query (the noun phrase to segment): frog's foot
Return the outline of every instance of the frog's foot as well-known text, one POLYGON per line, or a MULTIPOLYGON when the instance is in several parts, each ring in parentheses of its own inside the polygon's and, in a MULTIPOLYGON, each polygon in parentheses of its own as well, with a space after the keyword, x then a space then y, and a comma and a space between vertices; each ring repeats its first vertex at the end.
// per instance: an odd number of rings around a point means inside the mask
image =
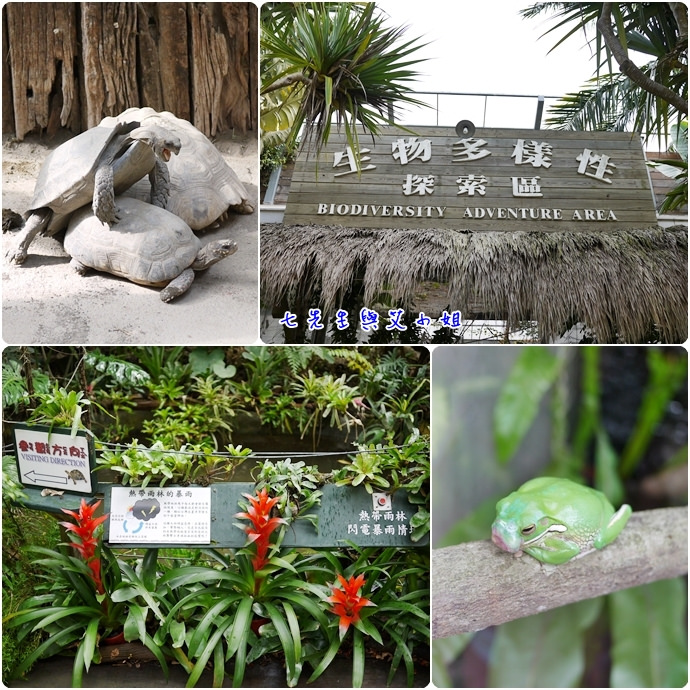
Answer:
POLYGON ((611 518, 608 523, 601 531, 594 542, 594 546, 598 549, 600 549, 614 541, 625 526, 632 512, 631 506, 623 504, 615 514, 611 518))

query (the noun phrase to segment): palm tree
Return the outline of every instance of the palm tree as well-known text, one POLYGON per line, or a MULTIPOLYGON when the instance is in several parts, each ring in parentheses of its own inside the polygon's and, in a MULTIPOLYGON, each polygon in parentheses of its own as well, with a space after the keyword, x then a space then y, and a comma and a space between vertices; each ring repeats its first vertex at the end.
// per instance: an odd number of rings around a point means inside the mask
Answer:
POLYGON ((411 56, 420 46, 417 40, 400 41, 406 28, 387 28, 374 3, 268 3, 262 6, 261 65, 262 79, 262 126, 266 132, 283 133, 268 135, 274 143, 280 137, 291 148, 302 135, 304 145, 318 153, 328 140, 333 122, 343 127, 349 144, 355 153, 359 150, 357 128, 358 122, 369 133, 376 134, 382 124, 387 123, 402 104, 424 105, 409 94, 408 84, 418 76, 414 68, 419 62, 411 56))
POLYGON ((547 34, 562 28, 567 30, 551 50, 581 31, 590 36, 589 44, 596 58, 596 76, 577 93, 566 94, 553 108, 545 123, 556 128, 577 130, 598 129, 624 131, 631 128, 648 136, 667 137, 672 120, 678 125, 688 113, 687 91, 687 7, 681 2, 611 3, 538 2, 522 11, 523 16, 529 18, 550 11, 560 20, 547 34), (630 57, 630 51, 651 59, 639 68, 630 57), (614 58, 620 71, 613 70, 614 58))

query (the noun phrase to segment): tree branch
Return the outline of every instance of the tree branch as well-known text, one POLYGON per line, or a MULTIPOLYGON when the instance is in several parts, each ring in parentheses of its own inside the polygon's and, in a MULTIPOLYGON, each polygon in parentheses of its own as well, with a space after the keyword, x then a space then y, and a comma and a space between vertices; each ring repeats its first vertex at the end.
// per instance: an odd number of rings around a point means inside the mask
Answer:
POLYGON ((679 31, 679 43, 687 42, 688 38, 688 27, 687 6, 682 2, 668 2, 677 24, 679 31))
POLYGON ((306 84, 310 83, 309 79, 300 72, 285 75, 271 84, 263 88, 262 88, 261 94, 269 93, 300 82, 306 84))
POLYGON ((632 514, 627 525, 616 540, 605 548, 559 566, 545 565, 526 554, 519 558, 500 550, 489 541, 471 542, 432 551, 432 634, 434 638, 475 631, 579 601, 663 579, 673 578, 688 572, 688 508, 683 507, 644 511, 632 514))
POLYGON ((597 22, 597 27, 603 37, 607 47, 618 63, 621 71, 632 81, 648 92, 668 102, 683 114, 688 114, 688 103, 678 94, 664 85, 652 79, 642 72, 629 58, 626 50, 615 35, 611 25, 611 3, 603 3, 601 14, 597 22))

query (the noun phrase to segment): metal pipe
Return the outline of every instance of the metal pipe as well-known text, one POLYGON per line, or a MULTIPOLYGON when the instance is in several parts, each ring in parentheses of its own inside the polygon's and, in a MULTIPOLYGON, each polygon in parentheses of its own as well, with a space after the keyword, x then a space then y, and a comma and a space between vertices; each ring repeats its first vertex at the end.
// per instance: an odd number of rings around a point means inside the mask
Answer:
POLYGON ((544 105, 544 96, 540 95, 538 98, 537 108, 534 129, 539 130, 540 128, 544 105))

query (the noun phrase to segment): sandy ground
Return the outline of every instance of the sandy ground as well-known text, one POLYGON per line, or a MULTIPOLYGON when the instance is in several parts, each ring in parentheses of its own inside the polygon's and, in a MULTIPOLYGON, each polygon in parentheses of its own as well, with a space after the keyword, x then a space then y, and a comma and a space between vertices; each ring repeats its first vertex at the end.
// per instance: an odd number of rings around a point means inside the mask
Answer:
MULTIPOLYGON (((62 247, 60 234, 53 238, 39 237, 30 245, 28 259, 20 266, 10 263, 6 256, 17 244, 16 231, 4 232, 2 244, 2 337, 6 344, 251 344, 259 339, 258 255, 258 153, 256 137, 227 134, 215 143, 245 185, 256 210, 252 215, 232 215, 219 227, 199 233, 202 242, 229 237, 238 244, 238 252, 197 275, 189 291, 170 303, 161 302, 159 289, 141 286, 108 274, 92 272, 82 277, 69 266, 69 257, 62 247)), ((52 141, 49 146, 36 138, 28 138, 21 142, 6 139, 3 143, 2 168, 2 207, 23 214, 29 206, 40 167, 48 152, 62 141, 52 141)))

